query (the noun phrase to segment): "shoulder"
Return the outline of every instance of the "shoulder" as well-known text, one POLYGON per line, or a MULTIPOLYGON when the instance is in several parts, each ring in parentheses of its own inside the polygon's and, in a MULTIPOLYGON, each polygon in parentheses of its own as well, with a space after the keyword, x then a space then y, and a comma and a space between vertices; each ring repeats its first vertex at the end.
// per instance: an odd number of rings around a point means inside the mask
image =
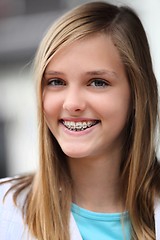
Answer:
POLYGON ((160 198, 158 198, 160 197, 156 198, 155 202, 155 206, 153 207, 155 207, 154 211, 155 215, 155 225, 156 235, 156 239, 160 239, 160 227, 159 229, 160 223, 160 198))
MULTIPOLYGON (((4 209, 8 209, 12 210, 16 208, 16 204, 14 202, 13 197, 16 190, 17 189, 12 187, 18 182, 18 177, 13 177, 15 178, 8 178, 0 179, 0 211, 4 209)), ((24 192, 20 194, 18 200, 19 200, 17 206, 23 205, 23 202, 27 193, 27 191, 22 191, 24 192)))
MULTIPOLYGON (((3 202, 3 199, 5 195, 12 186, 13 184, 14 178, 2 178, 4 179, 0 179, 0 202, 3 202)), ((11 194, 9 194, 10 196, 11 198, 11 194)), ((0 205, 1 207, 3 206, 1 205, 0 205)))
POLYGON ((13 180, 12 179, 6 178, 5 179, 1 179, 0 182, 0 216, 2 216, 2 211, 13 208, 14 207, 13 196, 13 191, 8 192, 10 191, 8 190, 12 187, 13 183, 13 182, 9 180, 13 180))
POLYGON ((25 232, 27 227, 26 226, 23 219, 22 209, 24 204, 24 202, 28 192, 28 188, 23 191, 22 191, 18 198, 17 205, 14 202, 13 197, 15 190, 16 189, 12 189, 12 186, 17 182, 17 178, 10 179, 6 178, 8 179, 1 179, 0 182, 0 227, 1 239, 4 240, 12 240, 15 235, 14 240, 29 239, 25 237, 26 233, 25 232))

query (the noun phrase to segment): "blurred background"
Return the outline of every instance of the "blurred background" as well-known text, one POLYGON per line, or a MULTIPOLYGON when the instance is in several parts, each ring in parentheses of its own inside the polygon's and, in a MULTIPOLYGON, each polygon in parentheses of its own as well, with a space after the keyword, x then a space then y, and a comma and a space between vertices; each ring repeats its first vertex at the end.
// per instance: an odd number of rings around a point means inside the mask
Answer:
MULTIPOLYGON (((31 68, 35 53, 39 43, 48 28, 52 23, 56 19, 64 13, 74 7, 85 2, 90 2, 92 1, 74 0, 28 0, 0 0, 0 177, 11 176, 30 172, 36 170, 38 157, 37 148, 37 132, 36 109, 36 105, 35 88, 31 68)), ((136 0, 132 1, 128 0, 108 0, 108 2, 118 4, 126 4, 132 7, 136 10, 142 21, 148 36, 155 73, 158 80, 160 83, 160 29, 159 25, 160 19, 160 0, 136 0)))

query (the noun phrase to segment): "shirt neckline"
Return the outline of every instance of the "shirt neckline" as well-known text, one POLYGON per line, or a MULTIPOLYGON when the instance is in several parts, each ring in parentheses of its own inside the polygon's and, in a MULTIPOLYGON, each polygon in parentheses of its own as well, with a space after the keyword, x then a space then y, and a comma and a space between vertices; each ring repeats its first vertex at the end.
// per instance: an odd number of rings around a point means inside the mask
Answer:
POLYGON ((124 219, 129 217, 128 211, 117 213, 103 213, 95 212, 85 209, 81 207, 80 207, 74 203, 72 203, 71 208, 72 213, 74 214, 74 213, 84 218, 87 218, 92 220, 105 221, 119 221, 123 218, 124 219))

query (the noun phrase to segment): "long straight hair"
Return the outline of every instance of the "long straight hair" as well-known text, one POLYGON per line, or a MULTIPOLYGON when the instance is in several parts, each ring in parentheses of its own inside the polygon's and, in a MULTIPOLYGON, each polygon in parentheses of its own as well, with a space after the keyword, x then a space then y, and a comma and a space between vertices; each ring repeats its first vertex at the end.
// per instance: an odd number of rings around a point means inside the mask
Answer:
MULTIPOLYGON (((132 239, 144 239, 151 240, 155 239, 154 212, 154 203, 155 197, 160 193, 160 167, 156 157, 155 148, 155 140, 158 118, 158 93, 156 80, 153 71, 148 42, 145 32, 140 20, 134 11, 127 7, 119 7, 103 2, 92 2, 80 6, 74 9, 65 15, 54 24, 50 28, 40 44, 35 60, 35 72, 37 87, 38 113, 39 125, 39 143, 40 161, 39 168, 36 174, 30 178, 31 188, 25 203, 25 219, 31 233, 40 240, 70 240, 69 228, 70 206, 72 199, 72 180, 65 156, 53 135, 50 131, 45 121, 43 111, 43 77, 46 67, 57 51, 79 39, 97 34, 105 34, 111 37, 114 44, 118 50, 126 72, 130 86, 132 102, 130 118, 125 129, 125 137, 123 147, 123 153, 121 165, 121 181, 125 187, 123 192, 125 203, 129 213, 132 229, 132 239)), ((16 196, 22 189, 17 187, 16 196)))

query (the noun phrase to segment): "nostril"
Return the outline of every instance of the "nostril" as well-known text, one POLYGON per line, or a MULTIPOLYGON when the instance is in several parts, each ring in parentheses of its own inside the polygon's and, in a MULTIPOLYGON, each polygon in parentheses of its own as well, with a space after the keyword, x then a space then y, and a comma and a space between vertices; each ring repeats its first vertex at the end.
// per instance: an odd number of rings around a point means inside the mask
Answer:
POLYGON ((85 107, 86 107, 84 102, 77 102, 73 101, 69 102, 70 101, 65 101, 63 105, 63 109, 64 109, 70 112, 77 112, 84 111, 85 107))

